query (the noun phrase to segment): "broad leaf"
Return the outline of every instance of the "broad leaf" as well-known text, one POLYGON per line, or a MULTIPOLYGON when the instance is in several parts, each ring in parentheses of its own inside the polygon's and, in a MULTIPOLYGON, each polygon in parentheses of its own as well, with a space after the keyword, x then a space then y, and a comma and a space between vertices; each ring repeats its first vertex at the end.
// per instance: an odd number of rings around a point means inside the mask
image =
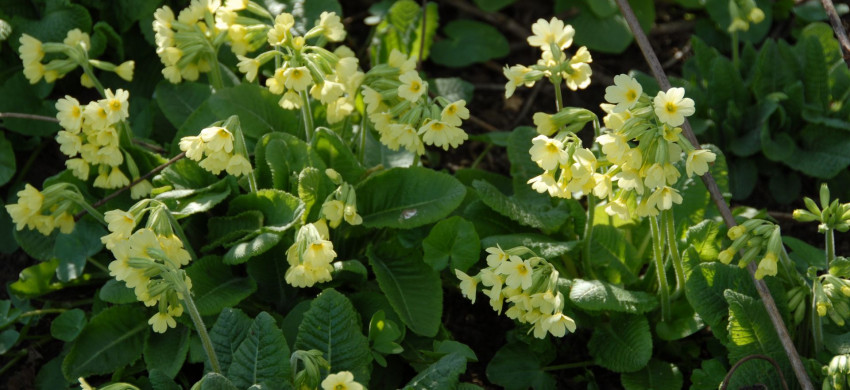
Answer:
POLYGON ((61 289, 63 286, 61 283, 52 281, 59 262, 57 259, 53 259, 25 268, 19 275, 19 279, 11 284, 9 288, 11 292, 26 297, 37 297, 41 295, 61 289))
POLYGON ((536 390, 547 390, 556 388, 555 379, 542 369, 548 362, 540 361, 540 356, 532 351, 527 345, 520 343, 509 343, 498 350, 487 366, 486 372, 488 380, 509 390, 518 389, 526 389, 530 387, 536 390))
POLYGON ((228 372, 228 376, 238 388, 244 389, 256 384, 262 385, 263 388, 276 389, 286 388, 290 377, 290 368, 289 364, 290 350, 283 334, 272 316, 265 312, 261 312, 253 322, 249 331, 233 356, 228 372))
POLYGON ((485 204, 497 212, 521 224, 535 228, 551 231, 557 230, 567 219, 569 215, 564 203, 559 203, 559 207, 552 207, 550 199, 540 198, 534 200, 522 199, 517 197, 504 195, 493 185, 485 181, 475 180, 473 186, 485 204))
POLYGON ((494 59, 503 57, 510 53, 507 39, 494 27, 486 23, 465 19, 449 22, 443 29, 447 39, 434 43, 431 53, 432 61, 438 64, 451 67, 463 67, 479 62, 484 62, 494 59))
POLYGON ((369 262, 375 275, 379 286, 402 321, 414 332, 423 336, 432 337, 436 335, 441 322, 442 308, 442 290, 439 275, 421 260, 416 251, 404 250, 398 245, 386 244, 378 248, 370 247, 367 251, 369 262))
POLYGON ((658 304, 656 297, 647 293, 638 291, 629 291, 615 285, 610 284, 597 280, 587 281, 580 279, 576 279, 572 281, 572 286, 569 295, 570 300, 581 309, 594 311, 603 310, 640 314, 648 312, 654 309, 658 304))
POLYGON ((208 233, 207 238, 209 243, 204 246, 204 250, 209 250, 221 245, 228 246, 243 237, 261 228, 263 225, 264 218, 262 212, 255 210, 248 210, 232 216, 211 217, 207 222, 207 229, 208 233))
POLYGON ((102 224, 96 222, 91 218, 83 218, 75 224, 74 230, 69 234, 59 234, 56 239, 54 250, 54 254, 60 261, 57 271, 57 276, 60 281, 66 282, 77 278, 81 276, 85 266, 87 258, 99 252, 103 247, 100 238, 108 233, 102 224))
POLYGON ((178 374, 186 359, 189 348, 189 329, 185 327, 179 327, 176 329, 170 329, 164 333, 160 333, 150 332, 146 338, 143 352, 144 354, 144 360, 148 371, 158 370, 167 377, 172 379, 178 374))
POLYGON ((436 389, 448 389, 456 387, 459 381, 459 375, 466 371, 466 363, 467 359, 462 355, 458 353, 449 353, 436 362, 432 364, 415 376, 405 387, 405 389, 425 390, 436 389))
POLYGON ((0 186, 5 185, 12 178, 16 171, 16 165, 15 154, 12 147, 12 143, 8 141, 3 133, 0 133, 0 186))
POLYGON ((592 336, 588 343, 588 348, 591 355, 599 365, 615 372, 627 373, 637 371, 646 366, 652 356, 652 338, 646 317, 629 315, 614 317, 610 323, 606 323, 596 327, 592 336))
POLYGON ((73 341, 80 333, 86 325, 86 319, 85 312, 80 309, 74 309, 63 312, 51 321, 50 332, 52 337, 67 342, 73 341))
POLYGON ((435 222, 445 217, 461 204, 466 193, 465 187, 453 177, 447 174, 420 167, 394 168, 372 176, 357 187, 358 211, 363 219, 363 226, 371 228, 386 227, 408 229, 435 222))
POLYGON ((136 307, 129 305, 106 308, 92 318, 72 346, 62 365, 62 372, 67 380, 72 381, 79 377, 111 373, 125 366, 133 363, 141 357, 145 333, 149 331, 146 315, 136 307))
POLYGON ((161 201, 166 204, 173 215, 178 218, 185 217, 194 214, 208 211, 228 197, 230 194, 231 186, 235 185, 235 180, 233 176, 228 176, 223 180, 218 181, 206 187, 195 189, 177 189, 158 194, 154 198, 161 201))
POLYGON ((202 103, 207 100, 212 93, 212 91, 209 85, 190 82, 185 82, 178 84, 172 84, 166 80, 162 80, 157 84, 155 92, 155 98, 160 110, 174 127, 175 129, 179 129, 183 124, 202 103))
MULTIPOLYGON (((790 368, 790 364, 778 336, 762 303, 758 300, 731 290, 726 290, 724 296, 729 305, 729 323, 728 327, 729 337, 727 345, 729 352, 729 362, 736 362, 745 357, 755 354, 767 355, 777 361, 786 378, 793 378, 793 373, 790 368)), ((733 377, 730 386, 734 388, 760 383, 765 385, 769 388, 780 388, 779 378, 772 365, 763 361, 747 364, 746 376, 739 372, 733 377)))
POLYGON ((530 249, 540 256, 550 261, 568 253, 576 248, 581 243, 578 241, 558 241, 548 236, 534 233, 496 235, 487 237, 481 240, 481 247, 486 248, 495 246, 498 244, 504 249, 520 246, 524 246, 530 249))
POLYGON ((223 308, 235 306, 244 299, 251 295, 256 289, 256 284, 251 278, 237 277, 231 272, 231 267, 223 263, 220 258, 213 256, 208 256, 197 260, 185 270, 192 282, 192 291, 197 308, 201 315, 213 315, 219 313, 223 308))
POLYGON ((368 341, 361 331, 362 327, 357 314, 351 303, 345 296, 333 289, 327 289, 313 300, 300 325, 295 345, 296 349, 305 350, 315 349, 322 352, 324 357, 330 365, 329 372, 350 371, 354 374, 356 381, 360 383, 368 383, 371 357, 368 341))
POLYGON ((365 170, 351 151, 338 134, 326 128, 318 128, 314 135, 311 146, 323 159, 327 166, 339 172, 345 181, 352 184, 357 184, 361 179, 365 172, 365 170))
POLYGON ((435 270, 440 271, 450 264, 453 269, 458 269, 464 272, 478 260, 481 249, 480 241, 473 224, 457 215, 436 224, 422 243, 424 254, 423 260, 435 270))
POLYGON ((621 383, 626 390, 642 390, 665 389, 681 389, 684 381, 683 376, 678 367, 674 364, 656 360, 651 360, 648 365, 639 371, 632 373, 626 373, 621 376, 621 383))
POLYGON ((105 302, 116 304, 124 304, 136 302, 137 300, 133 289, 127 288, 125 283, 114 279, 109 279, 99 291, 98 297, 105 302))
POLYGON ((241 310, 233 308, 225 308, 219 316, 215 324, 209 332, 210 338, 223 373, 227 373, 231 364, 234 355, 241 344, 247 335, 253 323, 250 317, 244 314, 241 310))

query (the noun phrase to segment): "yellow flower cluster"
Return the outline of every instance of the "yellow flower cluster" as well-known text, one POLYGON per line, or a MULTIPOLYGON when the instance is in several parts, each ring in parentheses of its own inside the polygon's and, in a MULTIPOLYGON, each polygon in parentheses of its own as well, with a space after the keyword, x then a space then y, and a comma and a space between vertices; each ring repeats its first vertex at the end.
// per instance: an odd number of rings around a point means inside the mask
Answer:
POLYGON ((529 45, 541 48, 541 57, 536 64, 528 67, 522 65, 506 66, 503 72, 508 81, 505 87, 505 98, 511 97, 518 86, 532 87, 536 81, 544 77, 549 78, 557 86, 563 81, 567 87, 574 91, 585 88, 590 85, 592 71, 589 65, 593 60, 587 48, 583 46, 577 49, 575 53, 569 56, 565 51, 572 45, 575 32, 575 28, 554 17, 549 21, 540 19, 532 25, 533 35, 527 39, 529 45))
POLYGON ((268 26, 250 15, 270 20, 271 16, 265 9, 253 2, 228 0, 223 6, 221 0, 192 0, 189 6, 180 11, 176 16, 169 6, 163 6, 155 11, 152 25, 155 35, 156 50, 164 67, 162 73, 171 83, 178 83, 183 80, 196 81, 201 73, 213 71, 212 66, 217 63, 215 56, 220 45, 227 42, 235 54, 241 55, 259 48, 263 43, 268 26), (241 11, 247 11, 247 15, 240 14, 241 11))
MULTIPOLYGON (((67 168, 79 179, 88 180, 92 166, 97 167, 97 176, 94 182, 95 187, 110 189, 123 187, 129 184, 129 180, 119 167, 124 161, 124 154, 120 145, 119 123, 128 118, 129 93, 121 88, 114 92, 107 88, 104 92, 106 97, 82 106, 78 100, 70 96, 59 99, 56 104, 57 118, 64 130, 58 132, 56 138, 62 153, 70 157, 65 163, 67 168)), ((145 181, 134 186, 132 192, 134 199, 147 195, 151 188, 150 183, 145 181)))
POLYGON ((327 239, 328 235, 327 226, 322 222, 303 225, 296 234, 295 242, 286 252, 288 262, 290 266, 285 274, 285 281, 295 287, 311 287, 317 283, 326 282, 332 279, 331 273, 333 269, 332 262, 337 255, 333 248, 332 242, 327 239))
POLYGON ((26 227, 31 230, 35 229, 45 236, 50 235, 54 229, 59 229, 61 233, 68 234, 74 230, 75 222, 73 215, 79 210, 72 199, 82 197, 68 184, 62 183, 49 186, 42 192, 27 183, 22 191, 18 191, 18 203, 4 205, 19 231, 26 227))
POLYGON ((327 169, 326 173, 336 185, 338 185, 337 189, 328 196, 322 205, 321 216, 327 220, 331 228, 335 228, 339 226, 343 219, 351 225, 358 225, 362 223, 362 217, 357 212, 356 193, 354 187, 348 183, 343 181, 340 175, 332 169, 327 169))
POLYGON ((483 293, 488 296, 490 305, 501 314, 505 301, 511 306, 504 312, 508 317, 532 325, 531 331, 536 338, 544 338, 547 333, 557 337, 563 337, 567 331, 574 332, 577 327, 573 319, 563 314, 565 296, 557 289, 558 273, 551 264, 525 247, 516 247, 506 251, 497 246, 486 249, 488 266, 475 275, 470 276, 459 270, 455 270, 456 275, 460 280, 462 294, 475 303, 478 283, 484 285, 483 293), (531 255, 526 260, 520 256, 531 255))
POLYGON ((753 260, 760 259, 755 275, 756 279, 761 279, 765 276, 776 276, 778 263, 785 254, 781 238, 780 228, 772 223, 758 219, 751 219, 728 230, 727 235, 733 242, 729 247, 718 254, 718 260, 725 264, 729 264, 739 250, 744 252, 738 263, 739 267, 744 268, 753 260))
POLYGON ((371 69, 367 74, 362 93, 368 117, 380 136, 380 141, 390 149, 397 150, 402 147, 411 152, 420 155, 424 154, 424 145, 432 145, 447 150, 451 147, 457 147, 468 139, 468 135, 461 129, 462 121, 469 118, 469 112, 463 99, 451 103, 441 95, 433 99, 427 95, 428 85, 415 70, 415 60, 394 49, 390 54, 387 64, 381 64, 371 69))
POLYGON ((687 153, 685 164, 687 176, 702 175, 708 171, 708 163, 715 161, 716 157, 711 151, 694 148, 682 134, 679 126, 684 123, 685 117, 694 113, 694 101, 684 97, 684 88, 674 88, 660 92, 652 99, 643 93, 641 85, 628 75, 619 75, 614 78, 615 84, 606 88, 605 99, 609 102, 601 105, 607 114, 603 119, 607 131, 596 138, 606 159, 606 173, 595 173, 596 183, 602 183, 594 187, 594 194, 601 198, 607 197, 609 202, 605 210, 610 215, 618 215, 624 219, 630 218, 633 211, 639 216, 655 216, 660 211, 671 209, 673 204, 680 204, 683 198, 673 186, 680 178, 679 170, 673 165, 682 161, 683 152, 687 153), (631 202, 637 205, 636 211, 627 205, 631 202), (615 182, 620 191, 611 191, 615 182))
POLYGON ((820 276, 820 279, 815 281, 814 296, 815 306, 818 316, 823 317, 829 317, 831 321, 840 327, 845 325, 847 319, 850 319, 850 280, 837 277, 829 273, 820 276))
POLYGON ((230 174, 234 176, 248 175, 253 170, 250 162, 237 145, 241 141, 241 137, 236 138, 234 143, 234 134, 225 127, 213 126, 202 130, 198 136, 188 136, 180 139, 179 148, 186 153, 186 157, 194 161, 199 161, 199 165, 206 170, 216 175, 225 170, 230 174))
POLYGON ((738 31, 746 31, 750 28, 750 23, 759 24, 764 20, 765 16, 764 12, 759 8, 754 0, 735 0, 729 2, 729 10, 732 21, 727 29, 728 33, 734 33, 738 31))
MULTIPOLYGON (((24 68, 24 75, 32 85, 43 79, 49 84, 62 77, 79 66, 93 66, 100 69, 116 73, 120 77, 128 81, 132 80, 134 68, 134 61, 127 61, 119 65, 115 65, 111 63, 87 58, 91 45, 90 36, 79 29, 69 30, 63 43, 43 43, 39 40, 27 34, 23 34, 20 39, 20 55, 24 68), (51 59, 47 64, 42 62, 48 54, 51 59)), ((89 88, 94 86, 93 82, 85 72, 81 78, 81 84, 89 88)))
POLYGON ((596 171, 599 164, 594 154, 588 149, 581 147, 581 140, 571 132, 563 132, 558 137, 550 138, 544 135, 539 135, 532 140, 532 146, 529 151, 532 160, 545 170, 541 175, 531 178, 528 182, 534 190, 541 193, 548 192, 550 196, 568 199, 573 197, 579 198, 584 194, 593 193, 597 194, 609 192, 609 184, 598 180, 596 171))
POLYGON ((124 282, 128 288, 133 289, 137 299, 147 306, 158 306, 158 311, 148 321, 155 332, 164 333, 167 329, 176 327, 175 317, 179 317, 183 312, 182 300, 184 292, 191 290, 191 281, 180 268, 191 262, 191 255, 184 249, 182 240, 174 234, 163 206, 144 207, 150 204, 150 200, 143 200, 132 207, 130 211, 112 210, 105 213, 104 217, 110 233, 100 239, 112 253, 115 259, 108 266, 110 273, 116 280, 124 282), (150 212, 146 226, 134 231, 146 212, 150 212))

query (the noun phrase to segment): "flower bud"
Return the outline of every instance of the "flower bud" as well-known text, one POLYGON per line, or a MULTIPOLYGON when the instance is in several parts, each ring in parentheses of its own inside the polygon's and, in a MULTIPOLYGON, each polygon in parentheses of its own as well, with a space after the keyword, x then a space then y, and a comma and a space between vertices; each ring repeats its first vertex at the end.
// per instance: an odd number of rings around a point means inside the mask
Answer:
POLYGON ((799 222, 809 222, 817 220, 817 216, 806 210, 800 209, 795 209, 793 212, 793 219, 799 222))

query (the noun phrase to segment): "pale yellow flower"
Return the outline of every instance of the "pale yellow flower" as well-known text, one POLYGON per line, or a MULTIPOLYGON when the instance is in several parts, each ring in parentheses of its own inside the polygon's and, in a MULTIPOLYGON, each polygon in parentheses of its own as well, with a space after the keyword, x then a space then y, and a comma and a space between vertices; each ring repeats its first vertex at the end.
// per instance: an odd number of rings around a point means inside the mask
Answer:
POLYGON ((200 133, 199 137, 204 143, 204 147, 208 153, 222 151, 226 153, 231 153, 233 149, 233 142, 234 138, 231 132, 225 128, 217 126, 214 126, 203 129, 200 133))
POLYGON ((130 183, 129 179, 126 176, 117 166, 113 166, 109 174, 105 184, 104 188, 110 189, 119 188, 126 186, 130 183))
POLYGON ((616 105, 613 109, 613 112, 622 112, 631 109, 637 102, 643 92, 642 87, 637 80, 625 74, 621 74, 614 77, 614 85, 606 87, 605 100, 616 105))
POLYGON ((455 269, 455 273, 456 277, 460 280, 460 288, 463 296, 470 300, 473 305, 476 299, 477 293, 477 287, 478 281, 475 277, 471 277, 459 269, 455 269))
POLYGON ((151 192, 153 188, 152 184, 147 180, 143 180, 131 187, 131 199, 139 199, 148 196, 151 192))
POLYGON ((550 196, 558 196, 561 190, 556 180, 552 171, 545 171, 540 175, 536 176, 527 181, 527 184, 531 184, 532 189, 540 193, 548 192, 550 196))
POLYGON ((78 100, 70 96, 66 95, 65 97, 57 100, 55 107, 57 110, 57 118, 61 126, 71 133, 78 133, 81 127, 83 116, 83 110, 78 100))
POLYGON ((464 100, 459 100, 448 105, 442 110, 440 121, 452 126, 459 126, 462 124, 462 120, 468 119, 470 114, 468 109, 465 107, 466 103, 464 100))
POLYGON ((179 142, 179 146, 180 150, 186 153, 186 157, 192 160, 196 161, 200 161, 203 157, 204 147, 204 143, 199 136, 187 136, 182 138, 179 142))
POLYGON ((346 34, 344 27, 340 21, 341 20, 339 16, 332 12, 322 12, 317 25, 322 27, 322 33, 330 42, 340 42, 345 38, 346 34))
POLYGON ((164 333, 169 328, 176 328, 176 322, 174 318, 168 313, 158 312, 148 320, 148 324, 152 326, 153 331, 157 333, 164 333))
POLYGON ((598 136, 596 140, 602 147, 602 151, 611 162, 617 164, 621 163, 625 157, 625 153, 630 149, 624 136, 616 133, 608 133, 598 136))
POLYGON ((293 110, 300 109, 303 103, 301 96, 295 91, 290 90, 283 94, 283 95, 279 101, 279 105, 284 109, 293 110))
POLYGON ((132 234, 132 232, 137 223, 136 219, 132 214, 118 209, 114 209, 104 213, 104 220, 107 224, 109 231, 116 234, 121 237, 129 238, 132 234))
POLYGON ((399 78, 402 84, 398 88, 398 96, 411 102, 416 102, 427 90, 427 85, 416 72, 411 70, 401 75, 399 78))
POLYGON ((21 59, 25 67, 29 64, 40 62, 43 58, 45 54, 43 50, 42 43, 41 41, 27 34, 22 34, 19 40, 20 44, 19 50, 21 59))
POLYGON ((110 123, 116 123, 129 117, 128 109, 129 107, 128 100, 129 96, 129 92, 120 88, 114 93, 109 89, 104 90, 105 96, 103 107, 107 115, 107 121, 110 123))
POLYGON ((84 160, 80 158, 75 158, 73 159, 69 159, 65 161, 66 168, 67 168, 71 171, 73 175, 81 180, 87 180, 89 176, 89 164, 84 160))
POLYGON ((716 156, 713 152, 703 149, 699 150, 694 150, 688 153, 686 164, 686 172, 689 178, 694 174, 701 176, 709 171, 708 163, 716 161, 716 156))
POLYGON ((107 109, 103 105, 96 101, 92 101, 85 106, 84 111, 84 119, 87 125, 94 129, 104 129, 110 125, 107 109))
POLYGON ((256 78, 260 64, 256 59, 245 57, 241 55, 237 55, 239 62, 237 65, 239 71, 246 74, 246 80, 250 82, 254 81, 256 78))
POLYGON ((364 390, 363 386, 355 381, 352 373, 348 371, 342 371, 338 373, 329 375, 321 382, 322 390, 364 390))
POLYGON ((568 156, 567 152, 563 148, 563 143, 556 139, 549 138, 544 135, 539 135, 532 139, 532 146, 529 151, 532 160, 545 170, 550 171, 555 169, 561 164, 566 163, 568 156))
POLYGON ((286 88, 298 91, 304 91, 314 83, 309 71, 306 67, 302 66, 300 67, 294 67, 286 69, 283 74, 285 80, 284 84, 286 88))
POLYGON ((23 189, 17 193, 18 199, 18 203, 5 205, 6 209, 16 226, 16 230, 22 230, 24 226, 30 224, 30 219, 40 213, 41 208, 44 200, 44 196, 39 190, 27 183, 23 189))
POLYGON ((521 65, 515 65, 509 68, 506 66, 503 71, 504 75, 508 80, 505 87, 505 98, 511 97, 514 93, 517 86, 524 85, 527 87, 533 86, 534 81, 530 81, 526 82, 525 79, 526 74, 530 72, 531 69, 521 65))
POLYGON ((576 330, 576 325, 573 319, 561 313, 556 313, 552 315, 544 318, 545 326, 552 335, 556 337, 563 337, 566 333, 566 331, 573 332, 576 330))
POLYGON ((672 204, 681 204, 683 200, 682 196, 678 192, 677 190, 668 186, 665 186, 658 189, 652 194, 649 197, 647 201, 649 207, 656 207, 659 211, 672 209, 672 204))
POLYGON ((71 157, 76 155, 80 150, 82 146, 82 141, 81 137, 68 131, 62 130, 57 133, 56 138, 57 143, 59 143, 60 147, 60 151, 67 156, 71 157))
POLYGON ((343 219, 343 215, 345 206, 343 202, 339 200, 331 200, 324 203, 321 210, 322 216, 327 219, 331 228, 334 228, 338 227, 343 219))
POLYGON ((758 265, 757 270, 755 274, 755 278, 760 280, 764 278, 764 276, 776 276, 777 272, 777 258, 775 254, 769 251, 761 260, 758 265))
POLYGON ((223 151, 216 151, 208 154, 206 158, 199 162, 199 166, 212 173, 218 175, 221 171, 225 170, 230 160, 230 154, 223 151))
POLYGON ((566 76, 565 81, 568 88, 574 91, 578 89, 584 89, 590 84, 592 71, 588 63, 579 63, 578 64, 570 65, 573 71, 566 76))
POLYGON ((532 31, 534 35, 530 36, 527 40, 529 45, 538 47, 545 52, 551 50, 552 43, 557 49, 562 50, 568 48, 572 43, 575 32, 574 28, 569 25, 565 25, 563 21, 554 17, 548 22, 544 19, 540 19, 532 25, 532 31))
POLYGON ((497 269, 496 272, 506 276, 505 285, 511 288, 520 288, 526 290, 530 288, 532 283, 532 278, 533 272, 530 264, 528 260, 523 260, 516 256, 511 256, 507 262, 503 262, 497 269))
POLYGON ((670 88, 667 92, 659 91, 653 101, 655 113, 661 122, 665 123, 670 126, 679 126, 683 124, 686 116, 690 116, 695 112, 694 103, 692 99, 684 97, 685 92, 684 88, 670 88))
MULTIPOLYGON (((420 155, 424 154, 424 144, 415 128, 406 124, 398 124, 389 126, 395 129, 396 133, 395 135, 397 144, 403 147, 410 152, 420 155)), ((448 149, 448 145, 443 145, 444 149, 448 149)), ((463 135, 465 140, 466 135, 465 132, 463 135)), ((458 129, 458 131, 463 131, 458 129)))
POLYGON ((250 162, 243 155, 239 154, 234 154, 230 159, 227 165, 226 169, 227 173, 231 175, 236 176, 248 175, 252 171, 252 167, 250 162))
POLYGON ((388 65, 395 68, 399 69, 399 74, 404 74, 414 70, 416 67, 416 62, 414 58, 409 58, 399 50, 394 48, 391 52, 388 59, 388 65))
POLYGON ((127 81, 132 81, 133 77, 135 64, 134 61, 127 61, 115 67, 115 73, 121 78, 127 81))
POLYGON ((270 29, 267 35, 268 43, 273 46, 286 44, 287 34, 294 25, 294 16, 288 13, 282 13, 275 17, 275 23, 272 29, 270 29))

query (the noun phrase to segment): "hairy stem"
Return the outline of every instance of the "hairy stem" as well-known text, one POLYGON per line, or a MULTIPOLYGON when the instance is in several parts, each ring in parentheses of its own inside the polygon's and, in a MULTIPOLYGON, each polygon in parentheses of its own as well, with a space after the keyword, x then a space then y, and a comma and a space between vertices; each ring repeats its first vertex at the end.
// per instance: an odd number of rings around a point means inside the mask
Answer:
POLYGON ((671 317, 670 302, 670 295, 668 283, 663 260, 664 244, 657 217, 651 216, 649 218, 653 243, 653 258, 657 274, 659 286, 659 293, 661 305, 662 321, 669 321, 671 317))
POLYGON ((582 261, 585 274, 590 276, 593 279, 597 279, 592 265, 590 250, 591 252, 593 225, 595 216, 596 200, 594 196, 588 193, 587 200, 587 212, 584 233, 582 261))
POLYGON ((184 283, 183 294, 183 302, 194 324, 208 358, 213 371, 219 374, 222 373, 220 365, 212 343, 202 318, 191 296, 191 292, 186 288, 184 283))
POLYGON ((675 272, 676 278, 676 287, 671 298, 674 299, 678 298, 684 291, 686 281, 681 257, 678 249, 673 210, 670 209, 662 211, 662 222, 664 227, 668 248, 675 272))
POLYGON ((305 141, 310 144, 312 137, 314 130, 314 127, 312 113, 310 105, 309 94, 305 91, 301 91, 300 93, 302 100, 301 111, 302 109, 302 117, 304 122, 305 128, 305 141))

